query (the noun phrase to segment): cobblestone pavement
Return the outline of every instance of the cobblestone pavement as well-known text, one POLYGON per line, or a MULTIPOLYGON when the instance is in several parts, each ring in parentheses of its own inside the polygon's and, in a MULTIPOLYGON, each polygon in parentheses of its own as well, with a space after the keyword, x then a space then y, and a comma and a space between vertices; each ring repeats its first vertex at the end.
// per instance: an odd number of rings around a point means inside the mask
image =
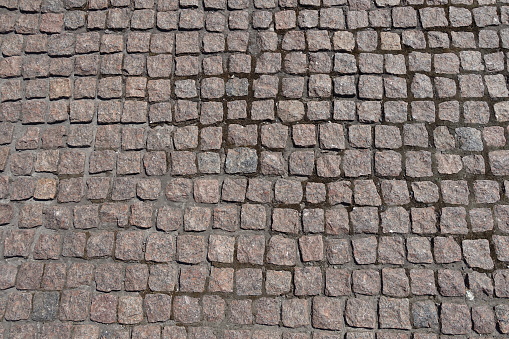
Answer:
POLYGON ((509 96, 506 59, 509 46, 509 0, 0 0, 0 317, 0 338, 301 339, 389 339, 508 338, 509 332, 509 96))

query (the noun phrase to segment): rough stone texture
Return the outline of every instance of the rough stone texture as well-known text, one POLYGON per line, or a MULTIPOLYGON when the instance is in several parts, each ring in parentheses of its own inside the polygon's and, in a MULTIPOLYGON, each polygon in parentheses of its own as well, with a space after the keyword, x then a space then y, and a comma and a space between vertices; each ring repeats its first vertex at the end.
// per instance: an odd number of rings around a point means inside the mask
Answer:
POLYGON ((509 335, 509 180, 509 90, 507 86, 507 61, 509 45, 509 0, 0 0, 0 260, 0 338, 135 338, 416 339, 500 337, 509 335))
POLYGON ((449 334, 458 335, 468 333, 470 332, 472 324, 471 323, 470 311, 468 306, 464 304, 447 303, 443 303, 441 312, 442 332, 445 334, 449 334))

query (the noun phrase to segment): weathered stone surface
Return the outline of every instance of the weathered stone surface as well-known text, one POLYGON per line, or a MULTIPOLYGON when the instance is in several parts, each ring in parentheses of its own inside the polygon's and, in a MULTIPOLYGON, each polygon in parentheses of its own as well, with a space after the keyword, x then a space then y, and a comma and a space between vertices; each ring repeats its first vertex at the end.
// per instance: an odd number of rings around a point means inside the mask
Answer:
POLYGON ((509 44, 509 0, 78 0, 0 0, 0 260, 0 338, 110 338, 231 339, 235 338, 286 339, 437 339, 441 337, 499 337, 509 334, 509 272, 509 144, 509 94, 506 61, 509 44))
POLYGON ((469 266, 484 269, 491 269, 495 266, 491 257, 488 239, 480 239, 478 240, 464 240, 462 244, 463 246, 463 255, 466 261, 469 266))
POLYGON ((395 299, 391 298, 381 297, 379 304, 379 316, 380 326, 383 328, 408 329, 411 328, 410 319, 409 303, 408 299, 395 299))
POLYGON ((241 148, 236 149, 232 149, 228 151, 226 161, 226 172, 231 174, 240 173, 251 173, 256 172, 258 161, 257 155, 255 149, 241 148))
POLYGON ((471 327, 471 322, 470 311, 467 305, 463 304, 443 303, 441 311, 442 333, 446 334, 459 335, 468 333, 471 327))
POLYGON ((351 298, 346 301, 345 315, 346 323, 352 327, 373 328, 377 327, 377 310, 376 306, 373 301, 369 301, 364 299, 356 298, 351 298))

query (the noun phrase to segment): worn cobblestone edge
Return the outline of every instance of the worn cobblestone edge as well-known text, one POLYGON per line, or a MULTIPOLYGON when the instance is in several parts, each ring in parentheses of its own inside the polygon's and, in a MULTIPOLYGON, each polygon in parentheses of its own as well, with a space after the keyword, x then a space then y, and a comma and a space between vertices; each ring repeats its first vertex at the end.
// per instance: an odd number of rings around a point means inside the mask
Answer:
POLYGON ((507 56, 509 45, 509 0, 0 0, 0 256, 0 338, 188 338, 371 339, 506 338, 509 332, 509 180, 507 56))

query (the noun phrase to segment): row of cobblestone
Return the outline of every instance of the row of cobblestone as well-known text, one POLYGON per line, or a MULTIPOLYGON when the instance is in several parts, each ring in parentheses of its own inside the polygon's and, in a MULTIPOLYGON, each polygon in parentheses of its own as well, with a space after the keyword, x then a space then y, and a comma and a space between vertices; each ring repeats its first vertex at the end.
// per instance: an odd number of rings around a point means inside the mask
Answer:
MULTIPOLYGON (((209 261, 213 263, 240 264, 290 266, 308 262, 318 266, 323 261, 331 265, 342 265, 354 262, 357 265, 382 264, 404 265, 423 264, 445 264, 461 262, 463 258, 470 268, 485 270, 493 270, 495 263, 491 258, 489 241, 485 239, 463 240, 461 247, 452 236, 436 236, 431 243, 430 238, 422 236, 379 236, 352 237, 351 245, 349 239, 333 237, 334 233, 325 236, 310 234, 297 237, 278 235, 274 235, 268 238, 258 232, 242 232, 237 236, 212 231, 210 235, 178 234, 150 234, 140 231, 118 232, 111 231, 65 232, 56 235, 48 232, 36 232, 32 230, 14 230, 5 232, 4 247, 4 257, 32 257, 37 260, 55 260, 61 257, 97 259, 102 258, 112 258, 125 261, 171 262, 175 260, 181 263, 196 264, 209 261)), ((508 262, 507 251, 509 240, 507 236, 493 235, 493 243, 497 267, 503 267, 503 262, 508 262)), ((499 276, 500 296, 508 295, 506 278, 502 269, 499 276)), ((188 231, 205 231, 184 227, 188 231)))
MULTIPOLYGON (((64 321, 83 321, 89 317, 95 323, 109 324, 116 323, 130 325, 142 323, 144 317, 142 309, 146 309, 147 322, 154 323, 169 320, 171 314, 177 323, 189 324, 205 322, 209 326, 219 326, 223 323, 238 326, 256 324, 271 334, 268 338, 281 337, 281 330, 275 330, 274 325, 289 328, 299 328, 312 327, 317 329, 341 331, 349 328, 370 329, 412 329, 411 316, 415 327, 429 327, 438 329, 440 320, 443 333, 451 335, 467 334, 472 327, 479 334, 495 334, 497 324, 503 333, 507 333, 507 305, 477 305, 470 308, 467 304, 444 302, 440 305, 441 310, 440 318, 437 313, 437 306, 434 302, 427 300, 416 301, 410 306, 408 299, 381 296, 378 300, 359 298, 338 298, 318 296, 311 299, 279 299, 267 298, 230 300, 227 304, 221 296, 211 295, 198 298, 182 295, 172 297, 168 294, 156 293, 146 294, 144 298, 135 294, 91 294, 87 291, 79 289, 65 292, 37 292, 33 294, 26 292, 16 292, 9 295, 8 306, 13 304, 14 308, 8 308, 5 317, 12 321, 32 319, 36 321, 45 321, 57 319, 64 321)), ((156 324, 133 326, 133 338, 137 331, 150 329, 149 333, 157 333, 161 331, 161 326, 156 324)), ((288 331, 283 338, 294 338, 290 335, 306 336, 306 332, 292 332, 288 331)), ((329 338, 330 332, 315 332, 313 338, 329 338)), ((164 329, 185 333, 185 327, 168 326, 164 329)), ((70 331, 70 326, 56 322, 56 329, 70 331)), ((240 338, 233 335, 227 329, 224 333, 224 338, 240 338)), ((400 332, 385 332, 388 338, 398 335, 405 335, 400 332)), ((413 335, 417 338, 421 335, 434 337, 431 335, 417 332, 413 335)), ((244 333, 250 334, 251 330, 240 330, 238 335, 244 333)), ((357 332, 347 332, 347 338, 357 332)), ((14 322, 12 328, 20 326, 14 322)), ((332 339, 340 336, 332 334, 332 339)), ((93 329, 99 326, 88 325, 93 329)), ((215 329, 219 334, 224 331, 215 329)), ((52 326, 52 322, 44 324, 52 326)), ((87 325, 79 325, 75 329, 87 325)), ((189 327, 188 331, 196 328, 189 327)))
MULTIPOLYGON (((322 8, 320 0, 302 1, 291 0, 280 2, 278 7, 275 1, 203 1, 190 1, 190 4, 180 4, 176 1, 158 2, 156 10, 153 1, 127 8, 129 1, 109 5, 123 8, 108 7, 108 1, 89 5, 86 11, 81 10, 85 3, 66 6, 69 11, 60 14, 65 8, 49 8, 36 1, 18 4, 20 12, 15 15, 5 15, 2 29, 22 34, 47 33, 59 33, 64 30, 75 30, 85 27, 90 30, 99 29, 123 30, 127 28, 142 30, 157 28, 161 30, 196 30, 205 28, 211 31, 223 31, 227 23, 230 30, 267 29, 273 23, 276 30, 300 28, 346 29, 353 30, 361 28, 408 28, 420 26, 426 29, 441 27, 478 27, 495 26, 509 23, 509 6, 502 6, 498 9, 494 2, 487 1, 488 6, 471 7, 474 1, 459 1, 453 6, 446 8, 433 6, 417 8, 409 6, 385 7, 401 3, 398 1, 377 3, 381 8, 373 6, 369 1, 349 1, 349 10, 342 10, 347 1, 331 1, 322 8), (254 18, 251 26, 248 19, 250 15, 254 18), (42 10, 42 14, 36 13, 42 10), (248 8, 253 6, 254 10, 248 8)), ((419 1, 408 1, 409 5, 422 5, 424 0, 419 1)), ((11 1, 12 5, 5 1, 8 8, 15 9, 16 1, 11 1)), ((445 1, 436 1, 436 5, 443 5, 445 1)))

